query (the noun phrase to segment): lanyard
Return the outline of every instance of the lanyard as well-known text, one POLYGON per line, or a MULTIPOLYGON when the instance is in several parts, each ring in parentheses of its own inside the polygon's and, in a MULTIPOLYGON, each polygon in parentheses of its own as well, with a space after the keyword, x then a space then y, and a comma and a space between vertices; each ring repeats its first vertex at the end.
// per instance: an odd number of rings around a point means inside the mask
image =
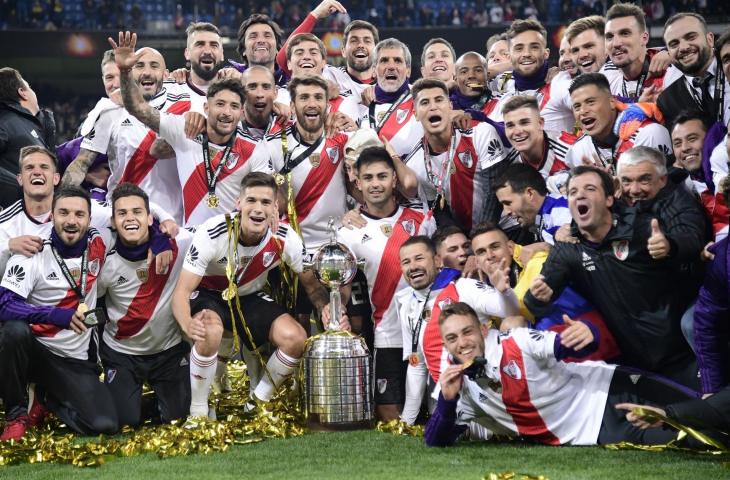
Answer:
POLYGON ((629 95, 628 89, 625 77, 622 76, 622 96, 626 98, 630 98, 632 100, 637 101, 640 96, 643 89, 644 82, 645 82, 648 75, 649 63, 648 55, 644 62, 641 73, 637 81, 637 85, 635 91, 633 95, 629 95))
POLYGON ((235 142, 236 134, 234 131, 226 146, 223 155, 218 165, 213 171, 208 144, 209 141, 207 135, 204 135, 202 143, 204 168, 205 170, 208 192, 210 196, 215 196, 215 187, 219 176, 228 159, 235 142))
POLYGON ((369 114, 369 122, 372 129, 379 133, 385 123, 390 117, 395 109, 402 104, 406 97, 410 94, 410 90, 406 90, 390 107, 379 122, 376 121, 375 114, 376 101, 371 102, 368 108, 369 114))
POLYGON ((615 152, 617 147, 615 144, 611 149, 611 156, 608 160, 604 158, 601 152, 599 147, 592 141, 593 146, 598 158, 601 162, 603 167, 610 167, 612 175, 615 175, 616 171, 616 167, 615 152))
POLYGON ((80 285, 77 284, 68 267, 59 253, 56 248, 52 246, 51 249, 53 255, 61 270, 64 277, 78 298, 80 303, 84 303, 87 285, 88 267, 88 246, 82 254, 80 280, 80 285))
MULTIPOLYGON (((420 333, 422 326, 425 314, 428 304, 433 288, 434 283, 432 283, 430 287, 426 297, 422 308, 417 320, 416 325, 413 325, 413 319, 409 317, 409 325, 411 332, 412 336, 411 343, 411 353, 416 353, 419 341, 420 333)), ((415 292, 414 295, 415 298, 415 292)))
MULTIPOLYGON (((317 149, 324 139, 324 133, 302 153, 292 160, 293 150, 288 152, 288 148, 285 146, 284 137, 282 137, 282 151, 284 155, 284 166, 278 174, 286 175, 299 165, 303 160, 307 158, 317 149)), ((300 145, 303 143, 299 140, 300 145)))
POLYGON ((445 158, 442 162, 438 178, 434 173, 431 163, 431 157, 429 151, 429 146, 425 136, 423 138, 424 161, 427 175, 429 181, 436 189, 437 194, 436 197, 444 197, 444 185, 448 178, 452 172, 452 161, 455 154, 457 138, 457 133, 452 130, 451 142, 445 158))

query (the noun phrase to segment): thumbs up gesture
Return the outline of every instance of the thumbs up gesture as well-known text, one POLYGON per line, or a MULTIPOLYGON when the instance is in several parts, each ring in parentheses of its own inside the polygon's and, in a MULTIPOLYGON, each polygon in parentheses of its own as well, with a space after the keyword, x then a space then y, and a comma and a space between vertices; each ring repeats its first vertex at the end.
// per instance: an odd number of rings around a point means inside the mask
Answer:
POLYGON ((652 219, 651 224, 651 235, 648 240, 647 247, 649 253, 653 259, 658 260, 663 259, 669 256, 671 246, 666 236, 662 232, 659 226, 659 223, 657 219, 652 219))

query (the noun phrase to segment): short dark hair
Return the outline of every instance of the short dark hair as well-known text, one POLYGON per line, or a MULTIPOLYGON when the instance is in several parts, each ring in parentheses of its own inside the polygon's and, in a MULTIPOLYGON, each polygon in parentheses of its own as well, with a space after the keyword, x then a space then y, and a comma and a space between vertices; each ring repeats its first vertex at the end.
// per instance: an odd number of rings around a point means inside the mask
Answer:
POLYGON ((19 169, 22 169, 22 163, 24 159, 28 156, 36 153, 40 153, 45 155, 49 157, 52 161, 55 171, 58 171, 58 163, 57 156, 53 152, 42 146, 38 145, 30 145, 21 148, 19 154, 19 159, 18 161, 19 169))
POLYGON ((540 109, 537 100, 536 96, 521 95, 517 95, 508 99, 505 103, 502 108, 502 116, 506 115, 506 114, 521 108, 527 107, 539 113, 540 109))
POLYGON ((294 47, 303 42, 308 41, 314 42, 318 47, 322 55, 323 59, 327 59, 327 54, 325 46, 323 42, 315 35, 308 32, 296 34, 287 41, 286 56, 287 60, 291 59, 292 53, 294 47))
POLYGON ((263 24, 267 25, 272 29, 275 39, 276 47, 277 51, 281 49, 282 43, 283 32, 277 23, 272 20, 268 15, 255 13, 249 16, 239 27, 237 35, 238 44, 236 49, 245 64, 249 64, 245 52, 245 35, 249 27, 256 24, 263 24))
POLYGON ((690 110, 684 110, 680 111, 674 119, 670 129, 670 134, 676 126, 694 120, 700 120, 705 132, 710 128, 707 121, 707 115, 695 109, 690 110))
POLYGON ((343 34, 343 44, 346 44, 349 36, 352 30, 364 29, 368 30, 372 33, 374 42, 376 45, 379 41, 379 34, 378 30, 374 25, 369 22, 362 20, 352 20, 345 28, 343 34))
POLYGON ((60 200, 64 198, 68 198, 79 197, 85 200, 86 202, 89 213, 91 212, 91 201, 89 192, 79 186, 73 185, 63 185, 57 189, 54 195, 52 202, 52 211, 55 210, 56 203, 60 200))
POLYGON ((291 100, 293 102, 296 96, 296 91, 299 86, 316 86, 321 88, 324 90, 327 100, 329 100, 329 87, 327 81, 320 76, 308 75, 301 76, 296 76, 291 79, 288 84, 288 90, 290 94, 291 100))
POLYGON ((714 48, 717 56, 719 60, 720 53, 722 49, 726 44, 730 43, 730 29, 724 31, 720 36, 715 39, 714 44, 714 48))
POLYGON ((615 188, 613 178, 604 170, 592 165, 581 165, 574 167, 570 172, 566 184, 566 190, 568 190, 571 180, 575 177, 589 173, 596 173, 599 177, 606 197, 613 196, 615 195, 615 188))
POLYGON ((217 26, 211 23, 207 22, 191 22, 186 29, 185 33, 188 39, 193 33, 203 31, 214 33, 220 36, 220 31, 217 26))
POLYGON ((149 198, 145 191, 137 185, 128 182, 117 184, 117 186, 112 192, 111 202, 112 204, 112 215, 114 215, 116 208, 116 202, 121 198, 133 196, 139 197, 143 199, 146 210, 148 214, 150 213, 149 198))
POLYGON ((466 236, 465 232, 457 225, 447 225, 437 229, 434 233, 431 238, 436 249, 438 249, 445 240, 449 237, 453 235, 460 234, 466 236))
POLYGON ((452 44, 443 38, 439 37, 431 38, 424 46, 422 50, 421 61, 421 67, 425 63, 425 59, 426 51, 429 47, 435 44, 441 44, 446 45, 452 54, 452 58, 455 63, 456 59, 456 53, 454 48, 452 44))
POLYGON ((245 89, 239 79, 227 78, 226 79, 218 80, 210 84, 206 96, 207 99, 211 99, 218 93, 221 91, 227 90, 231 91, 239 96, 242 106, 245 101, 246 97, 245 89))
POLYGON ((441 327, 449 317, 456 315, 471 317, 476 325, 480 325, 479 319, 473 308, 465 302, 457 302, 448 305, 441 309, 438 321, 439 323, 439 327, 441 327))
POLYGON ((513 192, 523 194, 528 187, 535 190, 542 196, 546 196, 548 192, 547 186, 545 180, 540 172, 533 167, 529 165, 521 163, 515 163, 508 166, 500 177, 493 183, 493 191, 495 192, 510 185, 513 192))
POLYGON ((546 29, 539 21, 532 19, 518 19, 513 21, 506 34, 509 43, 518 35, 528 31, 535 31, 541 35, 546 45, 548 38, 546 29))
POLYGON ((617 18, 630 17, 634 17, 638 25, 641 32, 646 31, 646 23, 644 11, 638 6, 634 4, 618 2, 611 6, 606 13, 606 22, 617 18))
POLYGON ((496 231, 500 232, 506 236, 506 234, 503 229, 500 228, 496 223, 490 222, 484 222, 477 225, 473 227, 470 238, 473 239, 480 235, 491 232, 496 231))
POLYGON ((500 41, 509 41, 505 32, 493 35, 488 38, 485 45, 487 54, 494 44, 500 41))
POLYGON ((100 65, 102 69, 106 64, 111 62, 115 62, 115 57, 114 50, 110 49, 111 50, 106 50, 103 55, 100 65))
POLYGON ((571 82, 569 89, 569 94, 571 94, 578 89, 590 85, 594 85, 599 89, 609 93, 611 93, 610 85, 606 77, 601 73, 594 72, 590 73, 585 73, 578 76, 571 82))
POLYGON ((26 88, 26 83, 18 70, 10 67, 0 68, 0 101, 16 102, 21 100, 17 90, 26 88))
POLYGON ((419 93, 425 89, 438 88, 442 90, 448 98, 449 92, 447 85, 441 80, 433 78, 421 78, 414 83, 411 88, 411 95, 414 101, 415 102, 419 93))
POLYGON ((668 27, 677 21, 686 18, 690 17, 696 19, 701 24, 703 31, 702 33, 707 33, 707 23, 705 19, 702 15, 692 12, 679 12, 669 17, 666 21, 664 25, 663 31, 665 32, 668 27))
POLYGON ((425 245, 431 254, 434 255, 436 254, 436 249, 434 243, 431 238, 425 235, 416 235, 409 238, 404 242, 403 242, 399 248, 399 251, 404 248, 413 245, 420 244, 425 245))
POLYGON ((605 18, 599 15, 594 15, 585 17, 575 20, 569 25, 565 31, 564 36, 569 43, 577 36, 587 31, 594 30, 599 37, 605 37, 605 18))
POLYGON ((395 166, 392 158, 388 152, 384 147, 375 146, 365 148, 361 151, 355 163, 355 170, 358 171, 364 166, 379 162, 383 162, 387 164, 389 168, 393 169, 395 172, 395 166))
POLYGON ((241 195, 248 188, 261 186, 271 188, 276 195, 278 188, 276 182, 273 176, 264 172, 250 172, 242 178, 240 186, 241 188, 241 195))

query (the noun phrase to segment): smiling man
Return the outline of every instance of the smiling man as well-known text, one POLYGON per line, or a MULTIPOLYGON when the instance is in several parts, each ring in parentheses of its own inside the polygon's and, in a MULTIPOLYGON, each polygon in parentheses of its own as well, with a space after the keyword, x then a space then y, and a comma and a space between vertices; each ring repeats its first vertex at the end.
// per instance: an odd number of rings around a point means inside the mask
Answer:
POLYGON ((616 165, 622 153, 634 146, 645 146, 654 148, 663 152, 667 155, 671 154, 671 139, 665 127, 649 118, 642 120, 635 132, 628 138, 621 139, 615 132, 615 125, 619 112, 617 104, 612 96, 609 83, 605 76, 599 73, 587 73, 579 76, 572 82, 569 89, 574 115, 584 133, 569 149, 565 159, 568 166, 573 167, 585 164, 592 164, 615 171, 616 165))
POLYGON ((570 53, 579 73, 584 73, 599 72, 606 62, 607 58, 605 44, 605 17, 594 15, 574 20, 568 27, 565 32, 564 37, 568 42, 570 49, 570 53))
POLYGON ((186 47, 184 53, 185 61, 190 63, 190 73, 185 84, 192 98, 198 105, 192 109, 200 112, 205 101, 207 89, 212 81, 216 78, 218 72, 224 63, 224 53, 219 30, 215 25, 205 22, 193 22, 186 28, 186 47))
POLYGON ((423 78, 432 78, 440 80, 444 82, 451 88, 454 84, 456 54, 452 45, 446 40, 442 38, 431 38, 424 46, 421 57, 421 74, 423 78))

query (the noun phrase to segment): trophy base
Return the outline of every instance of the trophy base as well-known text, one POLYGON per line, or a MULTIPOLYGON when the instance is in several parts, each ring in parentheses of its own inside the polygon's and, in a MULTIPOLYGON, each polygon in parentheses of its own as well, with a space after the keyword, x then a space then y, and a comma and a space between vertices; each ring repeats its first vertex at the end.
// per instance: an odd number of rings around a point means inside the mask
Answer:
POLYGON ((307 429, 311 431, 322 432, 334 432, 343 431, 362 430, 373 429, 373 421, 369 420, 365 420, 353 422, 321 422, 319 414, 310 414, 307 421, 307 429))

